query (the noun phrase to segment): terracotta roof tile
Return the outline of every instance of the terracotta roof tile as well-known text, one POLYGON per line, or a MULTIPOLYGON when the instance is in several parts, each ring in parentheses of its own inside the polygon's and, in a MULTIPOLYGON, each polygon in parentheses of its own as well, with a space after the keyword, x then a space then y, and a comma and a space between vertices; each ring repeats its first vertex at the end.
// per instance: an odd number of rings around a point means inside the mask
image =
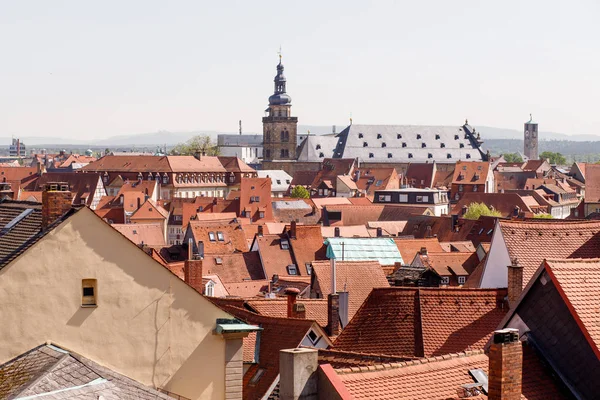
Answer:
POLYGON ((372 366, 385 363, 396 363, 414 359, 405 357, 393 356, 381 354, 372 354, 338 350, 331 348, 327 349, 318 349, 319 364, 329 364, 334 368, 347 368, 359 366, 372 366))
MULTIPOLYGON (((282 241, 290 243, 286 236, 282 235, 264 234, 266 235, 256 237, 254 242, 257 246, 267 279, 271 279, 275 275, 282 277, 290 275, 287 266, 294 264, 290 250, 282 248, 282 241)), ((306 275, 306 271, 301 268, 297 268, 298 275, 306 275)))
MULTIPOLYGON (((431 358, 422 360, 392 363, 367 367, 337 369, 336 371, 344 385, 355 399, 366 399, 370 398, 408 400, 452 400, 460 398, 458 392, 462 385, 475 383, 468 370, 480 368, 488 373, 489 358, 481 351, 470 351, 450 355, 444 358, 431 358)), ((547 370, 531 348, 524 344, 523 353, 523 371, 521 400, 540 400, 565 398, 558 385, 552 377, 552 372, 547 370)), ((486 394, 471 398, 487 399, 486 394)))
POLYGON ((430 252, 442 252, 443 249, 436 237, 434 238, 414 239, 396 238, 394 240, 402 256, 402 258, 405 264, 408 265, 412 262, 418 252, 424 247, 430 252))
POLYGON ((483 348, 492 332, 498 325, 508 309, 504 302, 506 290, 438 288, 427 289, 405 288, 388 288, 386 289, 374 289, 358 312, 336 340, 334 344, 335 348, 343 350, 413 357, 439 355, 471 349, 483 348))
POLYGON ((153 200, 148 198, 141 205, 131 216, 130 219, 133 221, 138 220, 136 221, 168 219, 169 213, 162 207, 157 204, 153 200))
POLYGON ((137 245, 142 244, 153 246, 166 246, 163 228, 157 224, 112 224, 111 226, 137 245))
POLYGON ((195 243, 201 240, 204 244, 204 254, 222 254, 233 253, 237 251, 243 252, 248 250, 248 244, 244 232, 240 224, 231 224, 220 221, 190 221, 188 228, 188 233, 191 229, 195 243), (223 240, 219 240, 218 232, 223 233, 223 240), (210 235, 211 231, 213 235, 210 235))
POLYGON ((600 351, 600 327, 598 313, 600 309, 600 259, 574 259, 572 260, 546 260, 546 267, 551 273, 555 279, 560 289, 566 297, 566 301, 572 306, 576 314, 574 317, 579 319, 592 340, 597 352, 600 351))
POLYGON ((518 262, 523 268, 523 286, 527 284, 544 259, 587 258, 593 258, 600 257, 600 221, 576 221, 572 222, 563 220, 553 221, 546 220, 542 222, 528 221, 524 222, 514 221, 500 221, 500 228, 511 259, 517 258, 518 262))
MULTIPOLYGON (((283 318, 287 317, 287 297, 272 299, 259 298, 246 300, 246 304, 258 313, 262 315, 283 318)), ((317 322, 322 327, 326 327, 328 322, 327 309, 327 299, 302 299, 298 298, 297 303, 304 304, 306 312, 306 319, 313 320, 317 322)))
MULTIPOLYGON (((349 308, 348 313, 349 321, 354 316, 359 308, 374 288, 389 287, 388 281, 378 261, 336 261, 336 286, 338 291, 347 291, 349 294, 349 308)), ((331 270, 330 261, 316 261, 312 263, 313 271, 311 293, 326 298, 331 292, 331 270)))

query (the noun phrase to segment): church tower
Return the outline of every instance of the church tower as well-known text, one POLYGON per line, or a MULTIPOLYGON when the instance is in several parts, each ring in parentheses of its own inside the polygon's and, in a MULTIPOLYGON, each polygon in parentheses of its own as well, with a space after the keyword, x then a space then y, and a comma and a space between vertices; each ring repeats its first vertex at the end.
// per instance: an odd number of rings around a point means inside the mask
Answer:
POLYGON ((297 127, 298 117, 291 117, 291 98, 286 92, 286 79, 284 75, 284 67, 281 61, 281 54, 280 60, 277 66, 277 74, 274 79, 274 94, 269 97, 269 106, 266 110, 266 115, 263 119, 263 161, 284 160, 296 160, 297 138, 297 127))
POLYGON ((536 160, 539 158, 538 151, 538 123, 533 122, 531 113, 530 115, 530 120, 524 124, 524 155, 527 159, 532 160, 536 160))

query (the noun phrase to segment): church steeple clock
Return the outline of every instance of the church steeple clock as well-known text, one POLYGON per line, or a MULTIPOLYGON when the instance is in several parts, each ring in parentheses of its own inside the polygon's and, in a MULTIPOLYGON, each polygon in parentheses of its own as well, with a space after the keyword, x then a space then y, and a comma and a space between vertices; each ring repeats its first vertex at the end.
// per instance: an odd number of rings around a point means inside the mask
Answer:
POLYGON ((277 66, 277 74, 274 79, 274 94, 269 97, 269 106, 266 110, 266 115, 263 119, 263 161, 284 160, 296 160, 297 136, 297 127, 298 117, 291 117, 291 98, 286 92, 286 79, 284 75, 284 67, 282 63, 280 54, 279 64, 277 66))
POLYGON ((538 151, 538 124, 533 121, 531 114, 530 115, 530 120, 524 124, 524 154, 527 159, 532 160, 536 160, 539 158, 538 151))

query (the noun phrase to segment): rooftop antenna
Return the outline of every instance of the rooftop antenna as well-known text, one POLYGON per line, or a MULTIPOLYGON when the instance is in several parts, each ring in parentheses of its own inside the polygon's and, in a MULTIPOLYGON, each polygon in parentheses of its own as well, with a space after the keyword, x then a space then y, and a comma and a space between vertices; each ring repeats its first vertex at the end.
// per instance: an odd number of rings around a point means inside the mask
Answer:
POLYGON ((353 121, 352 117, 352 113, 350 113, 350 119, 349 117, 350 125, 352 125, 352 121, 353 121))
POLYGON ((531 112, 530 114, 530 120, 527 122, 531 123, 533 120, 531 112))
POLYGON ((242 135, 242 120, 239 120, 239 135, 242 135))

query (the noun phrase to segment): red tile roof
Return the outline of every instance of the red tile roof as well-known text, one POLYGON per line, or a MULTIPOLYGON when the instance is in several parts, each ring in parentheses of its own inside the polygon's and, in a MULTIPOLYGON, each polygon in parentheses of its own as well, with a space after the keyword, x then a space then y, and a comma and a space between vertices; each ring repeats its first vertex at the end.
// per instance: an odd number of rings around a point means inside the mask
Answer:
POLYGON ((412 187, 419 188, 431 188, 433 183, 436 169, 434 163, 411 163, 408 167, 405 174, 405 179, 404 183, 410 184, 412 187))
POLYGON ((240 224, 233 223, 231 224, 220 221, 190 221, 188 229, 193 234, 194 242, 202 241, 204 245, 204 253, 208 255, 211 254, 230 254, 237 251, 240 252, 248 251, 248 244, 244 233, 240 224), (218 232, 222 232, 223 236, 223 241, 218 240, 218 232), (213 240, 211 240, 210 232, 213 232, 213 240))
MULTIPOLYGON (((275 275, 279 275, 281 278, 289 275, 287 267, 290 265, 294 264, 290 249, 281 249, 281 240, 288 241, 287 237, 283 235, 270 235, 265 234, 264 236, 256 236, 253 245, 257 246, 267 279, 271 279, 275 275)), ((306 271, 302 268, 297 268, 299 276, 306 275, 306 271)))
POLYGON ((511 259, 517 258, 518 262, 523 268, 523 287, 527 284, 544 259, 587 258, 593 258, 600 257, 600 221, 567 221, 563 220, 551 221, 547 220, 543 222, 528 221, 524 222, 512 221, 500 221, 500 228, 511 259))
MULTIPOLYGON (((529 199, 525 199, 517 193, 482 193, 478 192, 476 193, 464 193, 458 203, 453 207, 452 214, 461 214, 463 207, 469 207, 470 204, 475 203, 483 203, 490 207, 491 207, 500 212, 502 217, 508 217, 514 214, 513 213, 516 206, 523 212, 534 212, 528 205, 529 199)), ((540 205, 534 201, 537 206, 540 205)))
POLYGON ((600 202, 600 164, 587 164, 584 170, 585 172, 586 183, 585 194, 585 202, 596 203, 600 202))
POLYGON ((454 282, 454 275, 467 277, 475 268, 479 264, 479 260, 475 252, 429 252, 425 255, 419 255, 423 264, 433 269, 438 275, 451 277, 450 282, 455 285, 459 283, 454 282))
POLYGON ((153 246, 166 246, 163 228, 157 224, 112 224, 111 226, 137 245, 142 244, 153 246))
POLYGON ((237 282, 224 283, 224 286, 230 295, 230 296, 245 297, 253 297, 258 295, 264 292, 268 292, 269 280, 245 280, 247 281, 237 282))
MULTIPOLYGON (((374 288, 389 287, 389 283, 378 261, 336 261, 336 285, 337 291, 347 291, 349 294, 349 307, 348 314, 349 320, 355 315, 357 311, 374 288)), ((331 265, 329 260, 325 261, 316 261, 312 263, 313 271, 311 293, 322 298, 327 298, 327 295, 331 293, 331 265)))
POLYGON ((475 162, 457 161, 452 180, 452 184, 471 184, 484 185, 488 176, 490 166, 489 162, 475 162))
POLYGON ((432 252, 442 252, 443 249, 436 237, 435 238, 411 239, 393 238, 400 252, 405 265, 409 265, 414 260, 415 256, 423 247, 432 252))
MULTIPOLYGON (((280 297, 275 299, 267 299, 263 298, 249 299, 245 302, 249 307, 259 314, 267 316, 286 318, 287 316, 287 297, 280 297)), ((326 327, 328 322, 327 309, 327 299, 303 299, 298 298, 297 303, 304 304, 306 312, 306 319, 313 320, 317 322, 322 327, 326 327)))
POLYGON ((574 311, 573 318, 578 322, 591 347, 595 349, 596 355, 600 354, 600 326, 598 323, 598 310, 600 310, 600 259, 575 259, 571 260, 546 260, 545 267, 554 281, 560 293, 570 310, 574 311))
MULTIPOLYGON (((296 225, 296 238, 290 238, 289 242, 292 250, 292 253, 298 267, 304 269, 307 263, 310 263, 315 260, 322 260, 326 259, 326 248, 323 243, 324 241, 322 234, 320 225, 296 225)), ((290 227, 286 225, 286 229, 288 232, 288 237, 290 227)))
POLYGON ((150 220, 155 220, 168 219, 169 213, 165 209, 158 205, 153 200, 148 198, 131 216, 130 218, 133 222, 135 220, 139 221, 150 220))
MULTIPOLYGON (((470 374, 469 370, 480 368, 488 373, 489 361, 488 356, 481 351, 469 351, 426 359, 402 362, 391 362, 387 364, 364 367, 345 368, 336 370, 339 377, 354 399, 368 399, 366 398, 409 400, 449 400, 459 399, 458 391, 462 385, 475 382, 470 374)), ((523 349, 523 371, 521 400, 532 400, 560 399, 565 397, 556 381, 552 377, 552 372, 545 367, 532 349, 524 344, 523 349)), ((486 394, 471 398, 487 399, 486 394)))
POLYGON ((334 343, 335 348, 344 350, 405 356, 424 356, 439 355, 483 347, 508 310, 504 300, 507 293, 505 289, 409 288, 388 288, 386 289, 374 289, 362 306, 334 343))
MULTIPOLYGON (((260 261, 256 252, 244 252, 246 253, 222 254, 217 254, 205 255, 203 262, 203 275, 218 275, 222 282, 227 283, 242 283, 254 280, 264 280, 265 278, 260 261)), ((231 296, 235 294, 230 292, 231 296)))

